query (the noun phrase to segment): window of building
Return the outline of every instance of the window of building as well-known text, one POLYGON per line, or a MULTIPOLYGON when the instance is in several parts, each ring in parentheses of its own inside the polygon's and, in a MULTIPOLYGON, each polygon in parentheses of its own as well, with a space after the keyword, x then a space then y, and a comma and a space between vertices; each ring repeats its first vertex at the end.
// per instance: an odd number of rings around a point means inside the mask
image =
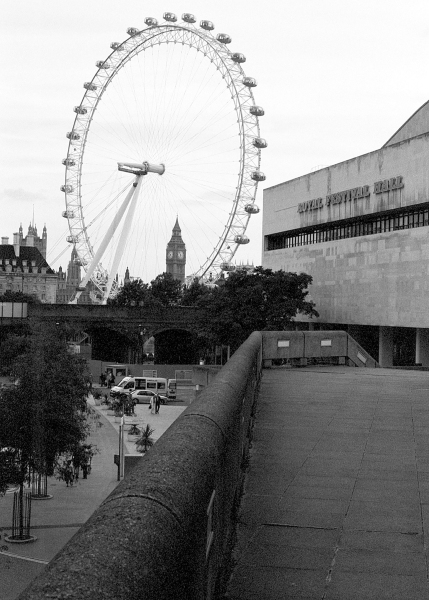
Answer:
POLYGON ((416 227, 429 226, 429 206, 426 204, 388 211, 371 215, 360 216, 352 219, 347 219, 340 221, 317 225, 291 231, 278 233, 267 236, 266 247, 268 251, 313 244, 334 240, 371 235, 416 227))

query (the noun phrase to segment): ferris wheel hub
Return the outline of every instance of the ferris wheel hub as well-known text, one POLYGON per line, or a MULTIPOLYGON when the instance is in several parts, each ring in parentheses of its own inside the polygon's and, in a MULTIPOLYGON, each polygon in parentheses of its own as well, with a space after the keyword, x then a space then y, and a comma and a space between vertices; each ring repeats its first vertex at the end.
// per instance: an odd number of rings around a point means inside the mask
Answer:
POLYGON ((138 176, 145 175, 149 172, 156 173, 160 175, 164 174, 165 170, 165 166, 163 163, 159 164, 150 163, 146 161, 141 162, 143 163, 130 163, 118 162, 118 170, 121 171, 130 173, 138 176))

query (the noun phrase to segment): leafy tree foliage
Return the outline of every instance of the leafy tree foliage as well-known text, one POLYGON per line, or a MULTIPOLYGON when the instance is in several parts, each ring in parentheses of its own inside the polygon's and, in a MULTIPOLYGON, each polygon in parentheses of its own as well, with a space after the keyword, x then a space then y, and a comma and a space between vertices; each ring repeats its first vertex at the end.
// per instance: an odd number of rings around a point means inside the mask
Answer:
POLYGON ((157 300, 164 306, 172 306, 178 304, 182 296, 182 286, 181 282, 173 278, 173 274, 164 272, 151 281, 151 286, 150 290, 153 297, 157 300))
POLYGON ((37 296, 23 293, 22 291, 18 291, 6 290, 5 293, 0 295, 0 302, 24 302, 36 304, 41 304, 41 300, 37 296))
POLYGON ((314 316, 318 316, 314 303, 307 299, 309 286, 312 282, 311 276, 303 273, 289 273, 256 267, 252 273, 244 269, 239 269, 218 280, 217 285, 208 286, 195 279, 191 284, 183 286, 169 274, 165 273, 160 275, 148 285, 139 280, 135 280, 125 283, 111 304, 122 306, 141 306, 147 308, 158 306, 193 306, 199 309, 196 323, 194 349, 202 356, 208 348, 218 345, 230 345, 234 351, 254 330, 284 330, 298 313, 314 316))
POLYGON ((4 375, 12 374, 11 372, 14 361, 27 350, 29 343, 29 338, 25 335, 19 335, 12 332, 0 342, 0 372, 4 375))
POLYGON ((123 285, 114 299, 108 299, 108 305, 129 307, 138 306, 149 306, 160 305, 154 298, 151 292, 149 285, 145 283, 140 279, 135 279, 131 281, 128 281, 123 285))
POLYGON ((150 448, 154 445, 154 441, 152 437, 154 430, 148 423, 145 428, 140 432, 140 436, 136 442, 136 447, 137 451, 143 453, 147 452, 149 448, 150 448))
POLYGON ((189 286, 184 286, 181 299, 180 304, 184 306, 195 306, 201 303, 204 297, 208 297, 210 294, 210 289, 199 281, 196 277, 189 286))
POLYGON ((308 288, 312 281, 311 275, 290 273, 257 267, 252 273, 242 270, 237 270, 224 279, 221 285, 210 289, 210 294, 202 295, 196 304, 202 309, 199 319, 198 326, 199 336, 204 338, 212 345, 230 345, 234 351, 254 330, 284 330, 298 312, 312 316, 318 316, 314 303, 307 300, 308 288))
POLYGON ((28 341, 28 346, 15 362, 13 370, 18 379, 15 386, 2 392, 0 396, 0 449, 7 449, 0 463, 0 492, 5 490, 7 483, 20 484, 22 490, 29 468, 43 474, 52 475, 57 458, 60 454, 70 451, 86 438, 88 431, 85 414, 89 375, 84 361, 76 356, 69 354, 65 338, 56 328, 43 325, 36 329, 28 341))
POLYGON ((162 306, 172 306, 178 304, 182 296, 182 284, 169 273, 162 273, 153 280, 150 285, 139 279, 128 281, 122 286, 115 298, 108 301, 108 304, 115 306, 124 306, 128 307, 139 306, 147 308, 152 308, 162 306))

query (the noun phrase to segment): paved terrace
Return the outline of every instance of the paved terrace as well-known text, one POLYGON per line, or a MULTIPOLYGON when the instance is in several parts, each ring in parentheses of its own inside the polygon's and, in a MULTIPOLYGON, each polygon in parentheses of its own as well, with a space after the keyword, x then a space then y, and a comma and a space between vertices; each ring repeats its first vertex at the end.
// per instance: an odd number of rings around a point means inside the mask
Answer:
POLYGON ((291 599, 332 600, 417 600, 429 598, 427 547, 429 523, 429 374, 424 372, 377 369, 358 369, 342 367, 264 370, 253 443, 235 555, 236 566, 229 584, 227 598, 239 600, 291 599))

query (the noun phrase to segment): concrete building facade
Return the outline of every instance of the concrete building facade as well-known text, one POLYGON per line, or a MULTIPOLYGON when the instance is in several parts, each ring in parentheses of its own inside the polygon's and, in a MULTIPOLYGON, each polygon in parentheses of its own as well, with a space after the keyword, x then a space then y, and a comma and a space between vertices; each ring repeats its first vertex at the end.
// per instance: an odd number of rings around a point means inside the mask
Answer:
MULTIPOLYGON (((392 137, 381 149, 305 175, 264 190, 263 233, 264 240, 263 267, 308 273, 314 278, 310 293, 321 316, 310 321, 318 327, 331 326, 346 328, 384 366, 415 363, 429 366, 429 101, 419 109, 392 137)), ((310 319, 300 318, 303 323, 310 319)))

